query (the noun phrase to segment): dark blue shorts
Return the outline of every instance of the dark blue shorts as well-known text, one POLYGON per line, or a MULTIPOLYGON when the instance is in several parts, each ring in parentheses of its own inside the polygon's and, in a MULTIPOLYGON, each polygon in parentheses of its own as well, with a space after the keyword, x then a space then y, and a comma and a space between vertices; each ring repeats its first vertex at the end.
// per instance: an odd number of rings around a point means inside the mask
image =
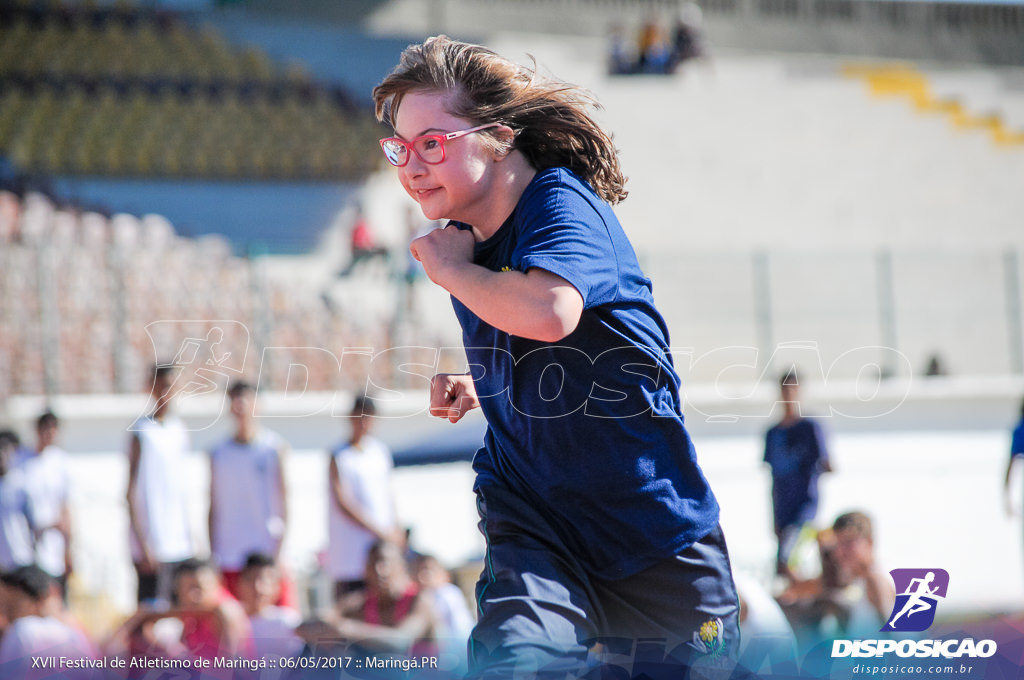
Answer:
POLYGON ((470 677, 489 678, 632 678, 648 675, 652 680, 690 678, 728 678, 734 666, 739 644, 738 601, 724 538, 720 527, 683 551, 629 577, 616 580, 596 579, 560 539, 540 510, 503 487, 487 485, 477 489, 480 526, 488 545, 484 570, 477 585, 478 622, 469 641, 470 677))

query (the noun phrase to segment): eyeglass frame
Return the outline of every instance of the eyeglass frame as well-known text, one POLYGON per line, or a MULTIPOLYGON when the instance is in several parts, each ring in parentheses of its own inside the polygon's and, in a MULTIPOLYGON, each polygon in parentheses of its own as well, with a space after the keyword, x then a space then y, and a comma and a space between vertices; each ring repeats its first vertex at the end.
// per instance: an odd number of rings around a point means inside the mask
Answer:
POLYGON ((466 129, 442 134, 427 134, 416 137, 412 140, 408 141, 396 136, 380 139, 379 143, 386 158, 391 166, 400 168, 407 165, 412 156, 407 153, 405 161, 399 165, 393 162, 384 147, 385 143, 395 141, 403 145, 425 164, 432 165, 438 165, 446 160, 445 142, 450 141, 486 129, 503 125, 502 123, 493 122, 466 129), (415 146, 416 142, 425 138, 437 139, 441 149, 441 159, 435 162, 428 161, 421 156, 415 146))

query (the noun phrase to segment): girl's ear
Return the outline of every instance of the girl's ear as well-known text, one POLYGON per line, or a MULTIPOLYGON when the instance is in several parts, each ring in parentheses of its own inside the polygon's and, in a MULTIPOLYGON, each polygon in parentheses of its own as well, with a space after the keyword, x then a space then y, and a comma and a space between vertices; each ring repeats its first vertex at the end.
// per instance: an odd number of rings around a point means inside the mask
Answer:
POLYGON ((493 135, 496 139, 498 143, 495 153, 498 159, 506 157, 513 150, 516 135, 513 129, 505 125, 502 125, 493 129, 493 135))

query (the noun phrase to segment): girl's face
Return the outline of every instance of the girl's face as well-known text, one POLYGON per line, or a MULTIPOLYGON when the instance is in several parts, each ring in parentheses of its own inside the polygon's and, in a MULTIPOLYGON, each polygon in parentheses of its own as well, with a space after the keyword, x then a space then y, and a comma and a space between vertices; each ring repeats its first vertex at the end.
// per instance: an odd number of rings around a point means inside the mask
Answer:
MULTIPOLYGON (((398 169, 399 179, 404 189, 419 204, 424 216, 431 220, 451 219, 477 226, 487 214, 488 199, 493 181, 491 170, 497 158, 492 149, 486 145, 479 134, 470 134, 444 143, 445 159, 441 164, 426 164, 413 152, 407 165, 398 169)), ((442 134, 474 127, 476 123, 448 114, 444 107, 449 94, 413 91, 403 96, 395 121, 395 135, 411 144, 416 137, 426 134, 442 134)))

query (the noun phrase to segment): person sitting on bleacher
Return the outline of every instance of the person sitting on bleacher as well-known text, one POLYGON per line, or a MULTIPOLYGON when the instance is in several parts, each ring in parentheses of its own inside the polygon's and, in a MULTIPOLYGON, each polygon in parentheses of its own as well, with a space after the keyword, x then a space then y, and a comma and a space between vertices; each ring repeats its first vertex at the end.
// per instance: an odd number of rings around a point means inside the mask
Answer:
POLYGON ((361 210, 357 215, 351 235, 351 259, 347 267, 340 272, 339 276, 349 276, 360 264, 381 258, 385 265, 389 262, 390 256, 388 249, 378 244, 371 228, 361 210))
POLYGON ((367 560, 365 590, 347 593, 338 601, 337 618, 333 621, 309 621, 300 626, 298 633, 310 646, 345 644, 367 654, 407 655, 411 658, 437 655, 437 622, 431 594, 424 592, 412 577, 400 546, 391 541, 379 541, 371 548, 367 560))
POLYGON ((295 656, 301 651, 304 642, 294 633, 303 618, 295 608, 277 605, 282 586, 280 569, 273 557, 259 552, 248 555, 240 574, 237 586, 239 601, 249 618, 252 634, 254 658, 277 658, 295 656))

